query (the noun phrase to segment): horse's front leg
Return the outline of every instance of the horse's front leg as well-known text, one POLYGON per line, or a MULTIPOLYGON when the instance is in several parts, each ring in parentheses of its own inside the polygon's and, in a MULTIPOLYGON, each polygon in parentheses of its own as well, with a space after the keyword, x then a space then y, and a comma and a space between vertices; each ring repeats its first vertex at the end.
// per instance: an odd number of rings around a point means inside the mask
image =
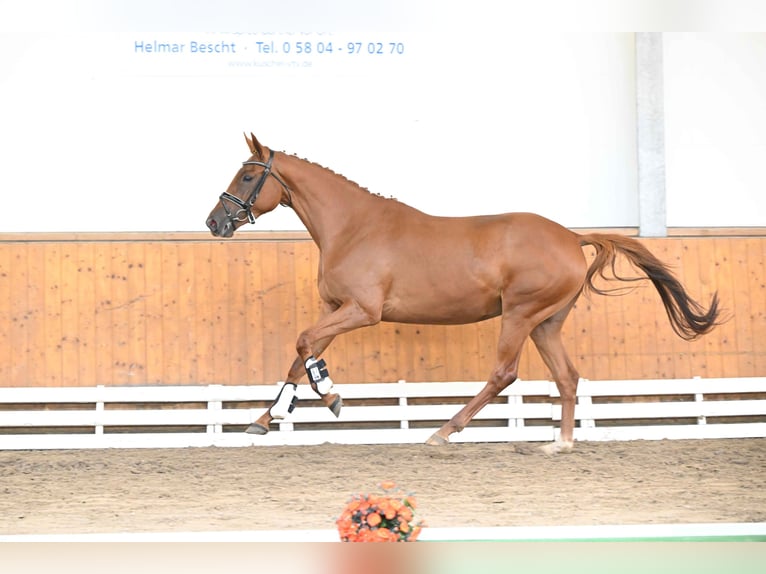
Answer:
POLYGON ((301 333, 297 340, 296 347, 298 354, 289 371, 286 381, 274 403, 262 416, 249 426, 246 432, 253 434, 267 434, 270 422, 284 417, 293 410, 296 394, 297 382, 306 374, 312 387, 324 403, 338 417, 342 406, 342 398, 337 394, 332 392, 333 383, 324 360, 318 358, 337 335, 365 326, 379 323, 382 304, 373 307, 379 310, 372 313, 355 300, 349 300, 337 307, 326 303, 325 313, 314 326, 301 333))
MULTIPOLYGON (((262 435, 268 433, 270 423, 275 420, 282 420, 295 409, 297 398, 297 385, 307 370, 303 361, 299 355, 291 365, 283 386, 273 403, 263 414, 246 429, 246 433, 262 435)), ((324 404, 330 408, 335 416, 339 416, 342 404, 342 400, 339 395, 329 392, 332 387, 332 381, 329 379, 329 384, 325 381, 320 388, 312 383, 312 387, 320 396, 324 404), (325 394, 320 393, 321 389, 326 389, 325 394)), ((328 346, 332 339, 331 337, 317 345, 319 354, 328 346)))

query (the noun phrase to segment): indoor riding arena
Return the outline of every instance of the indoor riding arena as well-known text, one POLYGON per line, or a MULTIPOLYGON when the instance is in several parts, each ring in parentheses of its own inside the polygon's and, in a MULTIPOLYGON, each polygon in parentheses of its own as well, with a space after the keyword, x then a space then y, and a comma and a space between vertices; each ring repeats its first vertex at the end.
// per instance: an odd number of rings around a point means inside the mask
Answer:
MULTIPOLYGON (((699 32, 502 33, 485 13, 480 37, 459 24, 468 16, 447 2, 427 41, 416 31, 429 21, 417 0, 407 26, 391 6, 352 18, 355 34, 322 18, 288 25, 283 8, 272 7, 257 29, 220 31, 201 17, 176 32, 138 32, 148 17, 160 31, 168 22, 138 5, 128 11, 137 23, 108 35, 110 16, 76 37, 51 29, 24 40, 0 80, 5 86, 1 141, 16 160, 0 172, 5 220, 0 232, 0 536, 14 567, 31 548, 15 542, 292 542, 317 553, 241 550, 247 565, 303 571, 327 551, 319 542, 340 542, 340 517, 356 496, 397 492, 408 518, 377 516, 366 529, 432 544, 434 572, 504 572, 491 558, 525 542, 718 542, 766 542, 766 206, 764 202, 766 133, 766 34, 699 32), (60 81, 55 100, 39 84, 50 71, 60 81), (505 543, 466 555, 449 553, 471 543, 505 543), (454 28, 466 36, 459 46, 448 40, 454 28), (527 211, 536 215, 474 216, 527 211)), ((393 553, 376 564, 390 572, 417 571, 415 563, 393 553)), ((764 558, 760 545, 742 545, 742 573, 764 558)), ((196 572, 211 556, 190 545, 186 572, 196 572)), ((517 565, 533 568, 541 553, 521 546, 517 565)), ((350 555, 339 571, 371 571, 350 555)), ((703 543, 692 555, 691 560, 714 553, 703 543)))

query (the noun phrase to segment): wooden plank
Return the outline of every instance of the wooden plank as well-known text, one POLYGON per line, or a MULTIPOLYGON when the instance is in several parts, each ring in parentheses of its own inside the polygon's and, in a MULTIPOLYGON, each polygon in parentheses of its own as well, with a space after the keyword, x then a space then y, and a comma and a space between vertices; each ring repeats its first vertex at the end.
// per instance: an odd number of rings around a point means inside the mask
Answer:
POLYGON ((753 329, 753 349, 751 355, 753 359, 755 373, 759 376, 766 374, 766 240, 760 239, 748 239, 747 244, 747 258, 749 274, 749 282, 751 286, 749 300, 753 329))
POLYGON ((79 309, 78 276, 78 253, 76 244, 67 243, 61 245, 61 291, 60 295, 61 305, 61 315, 62 335, 60 344, 62 349, 61 380, 61 386, 77 386, 79 382, 79 352, 80 340, 78 327, 79 309))
MULTIPOLYGON (((719 290, 721 298, 728 301, 727 305, 731 305, 731 281, 727 276, 729 271, 728 256, 728 249, 718 240, 700 242, 708 254, 702 267, 703 289, 704 297, 700 300, 708 303, 714 291, 719 290)), ((707 376, 719 376, 728 370, 728 365, 724 360, 724 355, 730 347, 730 341, 735 337, 736 323, 730 322, 722 328, 701 339, 705 347, 707 357, 708 369, 707 376)))
POLYGON ((145 367, 147 383, 156 384, 167 383, 164 378, 165 348, 165 335, 163 329, 163 261, 161 247, 162 243, 147 243, 144 251, 145 293, 145 325, 147 336, 145 367))
POLYGON ((429 373, 428 378, 431 380, 446 380, 448 376, 447 373, 447 358, 445 350, 447 339, 447 331, 448 327, 439 325, 434 325, 423 328, 429 332, 429 337, 428 346, 429 344, 428 355, 429 360, 428 367, 429 373))
POLYGON ((228 287, 226 304, 228 317, 229 375, 227 383, 240 385, 248 383, 246 357, 248 353, 247 342, 247 300, 245 280, 245 251, 247 244, 240 243, 236 244, 227 244, 228 274, 228 287))
POLYGON ((11 382, 13 375, 13 362, 11 333, 17 333, 18 318, 14 316, 11 305, 12 293, 12 253, 14 245, 0 243, 0 325, 4 326, 0 331, 0 387, 11 382))
POLYGON ((189 257, 194 257, 194 285, 192 290, 193 302, 195 308, 193 360, 198 384, 210 384, 215 381, 213 339, 213 306, 212 263, 211 246, 208 242, 193 245, 191 254, 184 256, 185 261, 189 257))
POLYGON ((11 376, 9 380, 0 381, 0 386, 20 386, 33 384, 30 380, 30 342, 32 334, 39 320, 32 313, 29 306, 29 293, 28 244, 13 245, 9 268, 9 311, 11 319, 10 325, 14 335, 10 337, 9 356, 10 363, 9 370, 11 376))
POLYGON ((130 327, 130 300, 128 284, 128 278, 127 243, 112 243, 109 280, 111 285, 111 304, 108 309, 112 324, 112 359, 111 363, 112 375, 112 384, 129 384, 131 379, 130 374, 130 365, 131 361, 129 344, 131 336, 130 327))
POLYGON ((229 280, 228 261, 230 245, 226 242, 220 242, 212 246, 211 251, 212 308, 213 361, 213 382, 220 384, 226 384, 231 380, 230 373, 229 301, 229 280))
POLYGON ((395 324, 393 330, 395 337, 396 351, 393 376, 396 380, 403 379, 414 380, 414 375, 415 353, 412 341, 416 327, 412 325, 399 324, 395 324))
POLYGON ((128 336, 126 364, 126 378, 131 385, 147 384, 147 370, 146 366, 147 358, 147 323, 147 303, 146 268, 145 264, 147 243, 131 242, 126 244, 126 264, 124 272, 127 279, 127 296, 126 307, 128 314, 128 336))
POLYGON ((259 246, 259 260, 262 284, 259 294, 262 312, 263 359, 262 366, 263 380, 272 383, 282 380, 286 376, 287 363, 294 355, 294 349, 290 354, 290 358, 283 356, 281 340, 283 332, 280 322, 279 309, 280 301, 277 293, 281 280, 277 250, 277 243, 265 243, 259 246))
POLYGON ((92 386, 98 384, 96 366, 96 321, 97 307, 95 284, 94 252, 93 243, 76 243, 76 284, 77 312, 76 327, 78 343, 78 350, 76 370, 77 383, 82 386, 92 386))
MULTIPOLYGON (((264 335, 262 327, 263 311, 262 293, 263 287, 261 271, 262 265, 259 246, 254 244, 248 244, 246 250, 243 254, 243 270, 245 285, 245 313, 246 331, 245 335, 247 348, 244 378, 247 384, 264 383, 264 335)), ((273 395, 269 399, 274 399, 273 395)))
POLYGON ((43 275, 44 327, 44 345, 38 352, 42 354, 42 360, 44 367, 44 385, 49 386, 62 386, 62 328, 61 305, 61 248, 59 244, 44 244, 42 266, 43 275))
POLYGON ((747 239, 729 239, 730 255, 730 273, 732 277, 732 306, 736 321, 736 344, 734 349, 733 368, 734 376, 756 376, 753 359, 754 343, 753 317, 751 304, 751 300, 757 298, 757 293, 750 294, 755 287, 749 274, 747 239))
POLYGON ((112 245, 108 243, 95 243, 93 258, 94 263, 95 283, 94 290, 96 306, 95 323, 95 336, 96 384, 110 385, 113 381, 112 354, 112 345, 113 325, 111 311, 113 304, 111 290, 111 257, 112 245))

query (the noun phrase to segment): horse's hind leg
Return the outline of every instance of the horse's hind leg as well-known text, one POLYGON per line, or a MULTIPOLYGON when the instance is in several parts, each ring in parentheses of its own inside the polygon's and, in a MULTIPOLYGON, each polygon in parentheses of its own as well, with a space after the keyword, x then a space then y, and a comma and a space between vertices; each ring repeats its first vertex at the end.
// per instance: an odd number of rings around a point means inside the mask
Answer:
POLYGON ((473 418, 479 411, 517 378, 519 361, 523 344, 529 332, 524 326, 524 321, 517 321, 508 315, 503 316, 498 352, 497 363, 491 374, 485 387, 454 416, 425 442, 430 445, 439 445, 448 443, 450 435, 455 432, 460 432, 473 418))
POLYGON ((561 397, 562 412, 559 438, 556 442, 543 446, 542 450, 547 454, 554 454, 562 452, 571 452, 573 445, 574 417, 577 385, 579 380, 579 374, 571 362, 563 345, 561 331, 564 322, 574 303, 574 299, 569 305, 541 323, 531 332, 531 336, 543 360, 550 371, 555 381, 561 397))

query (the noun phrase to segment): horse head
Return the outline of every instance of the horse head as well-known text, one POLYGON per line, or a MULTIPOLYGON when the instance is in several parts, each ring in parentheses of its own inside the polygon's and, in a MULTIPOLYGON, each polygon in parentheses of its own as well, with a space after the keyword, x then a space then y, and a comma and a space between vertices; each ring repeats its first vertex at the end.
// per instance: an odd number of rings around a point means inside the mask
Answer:
POLYGON ((250 160, 245 161, 234 177, 226 191, 222 194, 206 221, 206 225, 214 236, 227 238, 232 236, 234 231, 246 223, 254 223, 257 217, 274 209, 283 201, 283 192, 289 191, 286 185, 274 171, 273 161, 275 152, 262 146, 251 132, 250 137, 244 135, 251 154, 250 160))

